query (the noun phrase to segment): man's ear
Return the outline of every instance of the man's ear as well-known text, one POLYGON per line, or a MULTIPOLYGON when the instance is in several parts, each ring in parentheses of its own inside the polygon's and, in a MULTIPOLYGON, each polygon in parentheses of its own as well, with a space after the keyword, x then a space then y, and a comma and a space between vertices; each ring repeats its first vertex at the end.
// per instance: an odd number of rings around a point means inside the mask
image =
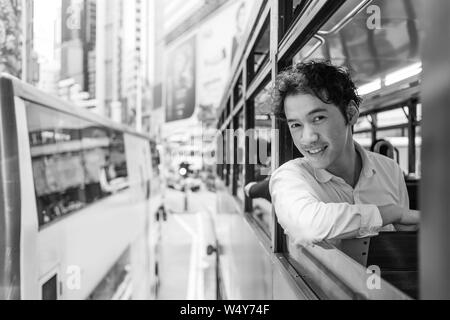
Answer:
POLYGON ((352 101, 347 108, 347 116, 348 124, 352 126, 355 125, 358 119, 359 115, 359 111, 357 107, 353 101, 352 101))

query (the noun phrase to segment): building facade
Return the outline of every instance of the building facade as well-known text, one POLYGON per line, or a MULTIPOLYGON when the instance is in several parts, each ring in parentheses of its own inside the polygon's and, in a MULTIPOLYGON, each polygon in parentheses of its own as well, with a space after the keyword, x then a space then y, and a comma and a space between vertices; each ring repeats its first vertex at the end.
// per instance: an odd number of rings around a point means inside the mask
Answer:
POLYGON ((233 0, 207 0, 183 1, 175 0, 167 1, 159 0, 159 15, 163 15, 163 22, 156 25, 155 48, 155 84, 154 97, 162 96, 160 108, 158 103, 152 111, 152 133, 160 138, 166 145, 175 146, 173 150, 169 150, 173 167, 179 162, 189 162, 196 167, 209 165, 213 149, 211 136, 214 136, 215 113, 223 94, 232 61, 233 50, 238 44, 237 29, 238 17, 244 16, 244 25, 248 18, 253 1, 233 0))

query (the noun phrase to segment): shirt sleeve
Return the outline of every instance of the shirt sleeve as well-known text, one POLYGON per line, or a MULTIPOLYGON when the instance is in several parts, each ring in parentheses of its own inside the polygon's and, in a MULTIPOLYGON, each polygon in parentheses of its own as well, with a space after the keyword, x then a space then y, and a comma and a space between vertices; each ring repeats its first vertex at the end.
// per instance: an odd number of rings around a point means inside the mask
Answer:
MULTIPOLYGON (((397 180, 399 188, 398 191, 398 204, 399 206, 409 210, 410 209, 408 192, 405 180, 402 169, 396 163, 397 180)), ((419 226, 413 226, 395 225, 395 228, 393 225, 393 230, 391 231, 416 231, 418 227, 419 226)))
POLYGON ((409 204, 409 198, 405 180, 402 169, 397 165, 396 167, 398 184, 399 188, 399 201, 398 205, 404 208, 409 209, 410 209, 409 204))
POLYGON ((306 178, 302 176, 301 171, 287 166, 282 166, 273 173, 270 182, 270 190, 278 221, 295 244, 309 245, 330 239, 359 238, 376 235, 382 225, 382 219, 377 206, 368 204, 328 203, 321 201, 309 185, 306 178))

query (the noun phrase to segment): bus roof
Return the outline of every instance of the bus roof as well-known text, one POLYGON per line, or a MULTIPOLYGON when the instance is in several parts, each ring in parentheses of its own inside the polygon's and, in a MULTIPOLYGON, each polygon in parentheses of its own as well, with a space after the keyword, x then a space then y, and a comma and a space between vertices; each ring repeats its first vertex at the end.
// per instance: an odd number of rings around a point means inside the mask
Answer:
POLYGON ((11 81, 13 86, 14 95, 28 101, 59 111, 90 121, 95 122, 103 126, 144 138, 150 140, 150 136, 136 131, 126 126, 101 116, 77 106, 69 101, 64 100, 60 98, 44 92, 24 82, 17 78, 6 73, 0 73, 0 81, 5 79, 11 81))

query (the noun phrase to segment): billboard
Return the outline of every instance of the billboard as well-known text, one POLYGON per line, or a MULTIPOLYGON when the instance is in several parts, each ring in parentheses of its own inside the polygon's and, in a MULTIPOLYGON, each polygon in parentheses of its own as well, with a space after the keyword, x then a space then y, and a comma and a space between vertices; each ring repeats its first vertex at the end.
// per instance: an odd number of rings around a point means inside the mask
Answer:
POLYGON ((196 102, 196 37, 193 36, 173 49, 168 56, 167 62, 166 95, 166 122, 170 122, 189 118, 194 114, 196 102))
POLYGON ((218 107, 230 75, 230 69, 238 47, 242 41, 247 25, 251 11, 251 7, 255 2, 242 0, 233 2, 201 27, 199 32, 198 47, 200 48, 198 54, 198 77, 199 95, 198 99, 199 105, 208 106, 214 109, 218 107))
POLYGON ((163 128, 163 136, 172 135, 176 132, 188 132, 193 128, 209 121, 211 117, 215 117, 215 110, 219 105, 229 78, 233 55, 242 40, 255 1, 235 0, 225 5, 208 19, 200 23, 197 27, 171 47, 168 52, 165 65, 164 99, 163 104, 165 108, 166 124, 163 128))
POLYGON ((85 0, 62 0, 62 20, 61 29, 62 35, 61 42, 68 42, 74 40, 82 40, 85 32, 86 26, 84 14, 85 6, 85 0))

